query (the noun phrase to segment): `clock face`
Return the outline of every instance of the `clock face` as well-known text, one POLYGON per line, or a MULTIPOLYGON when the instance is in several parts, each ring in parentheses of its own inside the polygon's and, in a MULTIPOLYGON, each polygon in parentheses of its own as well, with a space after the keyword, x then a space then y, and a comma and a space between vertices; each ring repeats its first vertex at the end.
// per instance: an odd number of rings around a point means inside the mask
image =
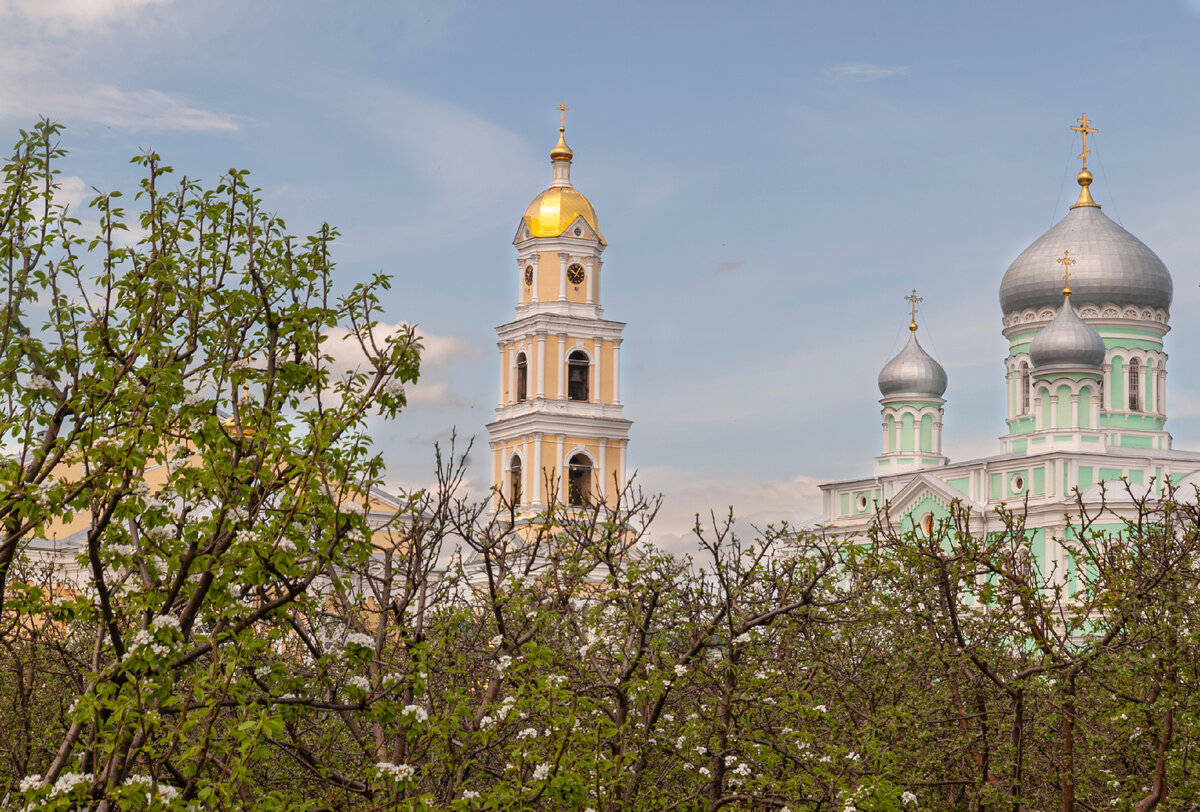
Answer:
POLYGON ((531 265, 525 267, 524 272, 524 281, 527 286, 532 285, 533 279, 533 269, 531 265))
POLYGON ((584 281, 585 275, 583 267, 578 264, 572 264, 568 269, 567 274, 567 278, 570 283, 574 285, 579 285, 584 281))

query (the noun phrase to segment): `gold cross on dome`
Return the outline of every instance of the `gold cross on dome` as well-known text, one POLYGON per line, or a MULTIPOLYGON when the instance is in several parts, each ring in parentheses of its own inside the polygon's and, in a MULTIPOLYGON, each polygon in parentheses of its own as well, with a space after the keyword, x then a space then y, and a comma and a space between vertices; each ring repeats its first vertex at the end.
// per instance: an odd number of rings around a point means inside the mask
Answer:
POLYGON ((1098 133, 1098 129, 1089 127, 1092 122, 1083 114, 1077 121, 1080 126, 1071 126, 1070 130, 1082 133, 1082 152, 1078 157, 1083 161, 1082 167, 1085 172, 1087 169, 1087 156, 1091 153, 1087 148, 1087 135, 1098 133))
POLYGON ((1064 286, 1063 293, 1064 297, 1069 297, 1072 293, 1069 285, 1070 267, 1078 261, 1069 257, 1069 250, 1065 250, 1064 255, 1056 260, 1057 263, 1063 266, 1064 274, 1064 286))
POLYGON ((569 109, 564 103, 560 103, 556 108, 560 113, 560 131, 565 129, 565 114, 569 109))
POLYGON ((918 328, 915 319, 918 303, 923 302, 923 298, 918 296, 914 287, 910 295, 903 298, 910 303, 911 307, 910 323, 909 327, 910 331, 914 331, 918 328))

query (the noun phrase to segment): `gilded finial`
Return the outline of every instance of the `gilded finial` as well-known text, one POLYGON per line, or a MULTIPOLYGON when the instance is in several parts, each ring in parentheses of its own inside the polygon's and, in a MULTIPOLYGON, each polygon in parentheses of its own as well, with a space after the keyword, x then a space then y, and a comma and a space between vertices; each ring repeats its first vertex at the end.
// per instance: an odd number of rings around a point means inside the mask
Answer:
POLYGON ((914 287, 910 295, 904 297, 906 301, 910 302, 910 323, 909 328, 911 332, 915 332, 918 328, 915 317, 916 317, 918 303, 923 302, 923 298, 918 296, 914 287))
POLYGON ((565 141, 565 114, 569 109, 563 102, 555 108, 560 112, 560 119, 559 138, 557 143, 550 153, 552 161, 564 160, 569 161, 573 159, 573 153, 565 141))
POLYGON ((1079 126, 1070 126, 1071 131, 1081 132, 1082 138, 1082 150, 1078 158, 1082 160, 1082 168, 1077 177, 1077 181, 1082 188, 1076 203, 1069 208, 1075 208, 1083 206, 1090 206, 1099 208, 1091 196, 1089 187, 1094 177, 1087 168, 1087 157, 1091 154, 1087 146, 1087 135, 1098 133, 1098 129, 1089 126, 1092 122, 1083 114, 1077 121, 1079 126))
POLYGON ((1065 250, 1064 255, 1056 260, 1057 263, 1063 266, 1064 278, 1064 287, 1062 292, 1065 299, 1069 299, 1072 292, 1069 285, 1070 267, 1078 262, 1070 257, 1069 250, 1065 250))

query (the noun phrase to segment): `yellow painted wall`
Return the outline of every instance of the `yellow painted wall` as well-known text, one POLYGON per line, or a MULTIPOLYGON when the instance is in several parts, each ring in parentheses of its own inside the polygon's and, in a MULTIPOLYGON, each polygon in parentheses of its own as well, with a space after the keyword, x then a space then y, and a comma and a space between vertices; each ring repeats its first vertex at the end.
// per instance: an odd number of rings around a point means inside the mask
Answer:
POLYGON ((537 279, 538 296, 541 301, 557 301, 560 293, 560 260, 558 252, 540 252, 539 257, 537 279))

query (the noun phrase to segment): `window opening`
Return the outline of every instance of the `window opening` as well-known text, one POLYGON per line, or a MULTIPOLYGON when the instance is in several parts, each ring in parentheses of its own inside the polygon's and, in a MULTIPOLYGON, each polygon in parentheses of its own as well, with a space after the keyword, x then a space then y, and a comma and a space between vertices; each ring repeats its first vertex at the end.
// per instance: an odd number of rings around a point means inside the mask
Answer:
POLYGON ((517 455, 513 455, 510 465, 510 493, 511 505, 515 507, 521 504, 522 498, 522 464, 520 459, 517 455))
POLYGON ((1140 398, 1139 385, 1141 365, 1138 359, 1130 359, 1128 371, 1128 407, 1130 411, 1140 411, 1140 398))
POLYGON ((516 368, 517 372, 516 377, 516 402, 524 402, 527 398, 527 378, 528 366, 525 353, 522 352, 517 355, 516 368))
POLYGON ((589 401, 589 361, 587 355, 583 352, 578 350, 570 354, 568 368, 568 398, 577 401, 589 401))
POLYGON ((591 498, 590 489, 592 474, 592 468, 591 461, 585 454, 579 453, 570 458, 568 473, 568 504, 574 506, 584 506, 589 504, 591 498))

